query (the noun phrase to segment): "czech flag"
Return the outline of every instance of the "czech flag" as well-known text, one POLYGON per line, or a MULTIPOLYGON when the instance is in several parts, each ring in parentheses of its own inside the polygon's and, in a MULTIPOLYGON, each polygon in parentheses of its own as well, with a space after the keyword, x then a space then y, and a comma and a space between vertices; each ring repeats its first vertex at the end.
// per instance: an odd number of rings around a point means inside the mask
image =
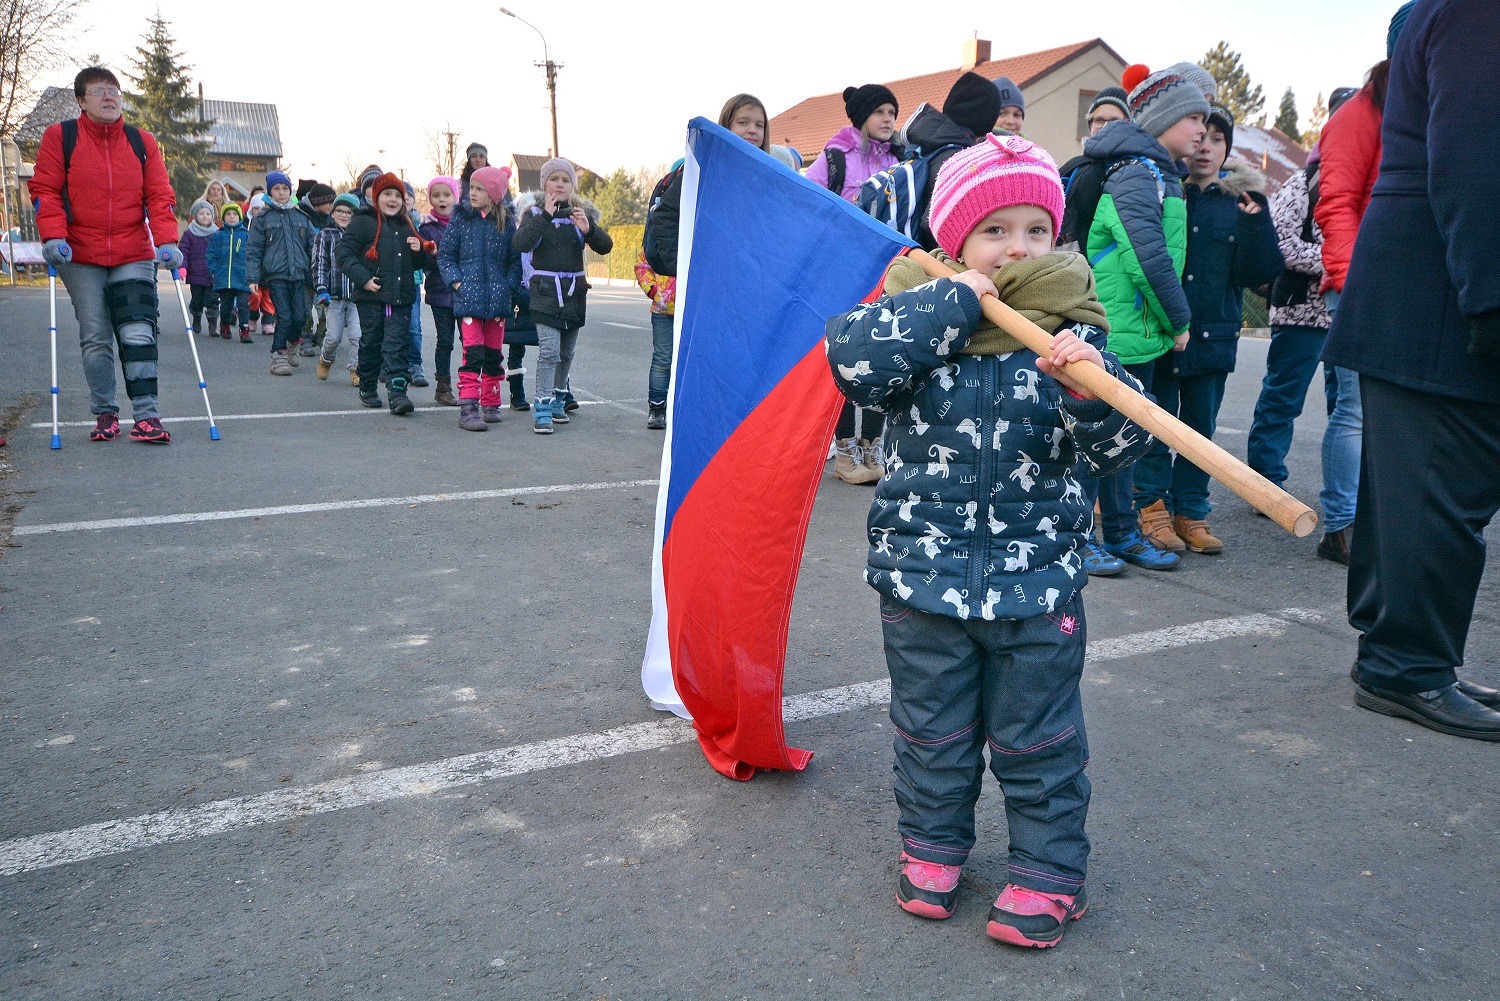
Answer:
POLYGON ((653 565, 653 615, 642 673, 643 685, 654 706, 693 720, 707 761, 723 775, 747 781, 758 768, 803 769, 812 753, 786 746, 781 701, 788 623, 808 522, 842 400, 829 371, 823 342, 826 320, 878 295, 885 270, 907 244, 900 235, 716 124, 699 117, 689 124, 681 209, 673 376, 657 506, 653 565))

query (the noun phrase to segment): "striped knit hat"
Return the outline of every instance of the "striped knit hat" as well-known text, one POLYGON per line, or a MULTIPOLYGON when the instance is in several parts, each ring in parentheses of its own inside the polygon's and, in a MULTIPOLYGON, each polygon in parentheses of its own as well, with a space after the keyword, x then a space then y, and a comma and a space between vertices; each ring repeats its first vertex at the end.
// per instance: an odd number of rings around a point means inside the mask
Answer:
POLYGON ((941 167, 931 196, 930 227, 941 249, 957 260, 964 242, 980 221, 997 209, 1018 205, 1035 205, 1047 211, 1052 219, 1054 235, 1058 230, 1064 209, 1064 194, 1056 164, 1046 150, 1019 136, 990 134, 979 143, 950 157, 941 167))
POLYGON ((1153 137, 1159 137, 1179 121, 1192 114, 1201 114, 1206 118, 1210 110, 1209 103, 1200 87, 1172 70, 1163 70, 1149 75, 1130 92, 1128 99, 1131 119, 1144 131, 1153 137))

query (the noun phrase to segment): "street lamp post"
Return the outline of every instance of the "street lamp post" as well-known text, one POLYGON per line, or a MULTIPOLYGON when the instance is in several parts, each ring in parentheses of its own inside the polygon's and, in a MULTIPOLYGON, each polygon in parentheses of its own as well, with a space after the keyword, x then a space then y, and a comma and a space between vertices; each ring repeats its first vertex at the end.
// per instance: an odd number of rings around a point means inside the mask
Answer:
POLYGON ((501 6, 500 12, 523 23, 534 30, 542 41, 544 49, 544 62, 534 64, 545 68, 550 107, 552 143, 551 156, 555 157, 560 155, 558 139, 556 99, 556 72, 563 64, 551 61, 545 37, 539 29, 509 9, 501 6))

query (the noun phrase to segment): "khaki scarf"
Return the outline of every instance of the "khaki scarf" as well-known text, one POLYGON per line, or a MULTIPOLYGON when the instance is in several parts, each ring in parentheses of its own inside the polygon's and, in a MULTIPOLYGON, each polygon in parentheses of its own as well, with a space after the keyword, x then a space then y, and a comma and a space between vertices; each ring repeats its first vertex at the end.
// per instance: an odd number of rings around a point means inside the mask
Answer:
MULTIPOLYGON (((1075 321, 1090 324, 1107 333, 1109 329, 1105 311, 1097 299, 1093 273, 1082 254, 1055 251, 1039 259, 1009 263, 991 275, 1001 300, 1049 333, 1075 321)), ((1021 349, 1023 344, 987 320, 983 320, 960 353, 973 354, 1003 354, 1021 349)), ((918 264, 907 257, 900 257, 888 269, 884 290, 888 295, 914 288, 931 280, 918 264)), ((943 263, 961 270, 962 266, 937 249, 932 255, 943 263)))

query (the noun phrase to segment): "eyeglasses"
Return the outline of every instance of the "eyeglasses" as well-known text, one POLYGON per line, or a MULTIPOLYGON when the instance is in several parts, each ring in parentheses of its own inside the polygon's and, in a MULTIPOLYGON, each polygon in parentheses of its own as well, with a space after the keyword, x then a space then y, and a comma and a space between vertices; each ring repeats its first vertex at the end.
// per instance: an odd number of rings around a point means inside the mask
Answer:
POLYGON ((1125 119, 1116 117, 1093 116, 1086 119, 1086 123, 1091 127, 1104 125, 1114 121, 1120 121, 1125 119))
POLYGON ((107 86, 97 86, 88 88, 85 92, 87 96, 96 97, 120 97, 122 92, 119 87, 107 86))

